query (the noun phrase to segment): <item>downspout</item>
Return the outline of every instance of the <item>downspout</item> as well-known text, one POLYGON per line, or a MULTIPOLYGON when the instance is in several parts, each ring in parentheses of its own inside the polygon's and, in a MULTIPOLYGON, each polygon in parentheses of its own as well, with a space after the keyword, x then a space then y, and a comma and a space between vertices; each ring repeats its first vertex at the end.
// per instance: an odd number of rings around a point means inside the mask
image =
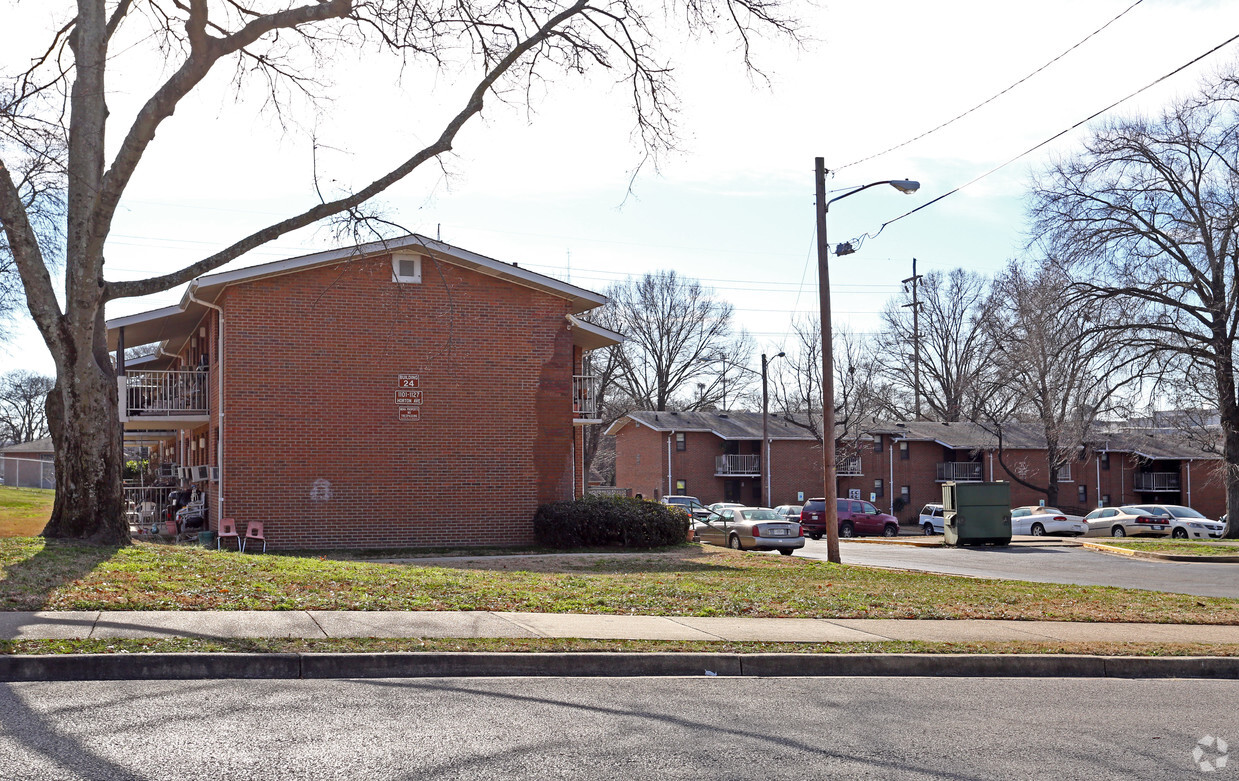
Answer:
POLYGON ((190 301, 216 311, 218 315, 217 344, 216 350, 218 367, 217 372, 217 382, 219 402, 217 450, 218 475, 217 488, 216 517, 217 529, 220 519, 225 518, 224 509, 224 433, 225 429, 224 382, 224 355, 223 351, 224 337, 224 315, 222 307, 199 299, 194 294, 194 288, 192 284, 187 292, 190 301))
MULTIPOLYGON (((577 484, 576 455, 577 451, 576 446, 576 430, 578 427, 574 426, 571 449, 572 471, 572 499, 578 498, 577 489, 577 484)), ((222 477, 222 468, 221 470, 221 479, 222 477)))
POLYGON ((1096 469, 1096 499, 1098 508, 1102 506, 1101 500, 1102 494, 1101 490, 1100 467, 1100 457, 1096 454, 1094 454, 1096 469))
POLYGON ((994 482, 994 476, 993 459, 994 455, 993 450, 989 450, 989 464, 990 482, 994 482))
POLYGON ((1191 475, 1192 459, 1188 459, 1187 466, 1187 506, 1191 507, 1191 475))
POLYGON ((674 435, 675 431, 669 431, 667 439, 667 489, 664 496, 675 495, 672 486, 672 439, 674 435))
POLYGON ((888 490, 890 498, 890 514, 894 515, 893 503, 894 499, 893 459, 893 453, 894 451, 893 444, 888 445, 888 490))

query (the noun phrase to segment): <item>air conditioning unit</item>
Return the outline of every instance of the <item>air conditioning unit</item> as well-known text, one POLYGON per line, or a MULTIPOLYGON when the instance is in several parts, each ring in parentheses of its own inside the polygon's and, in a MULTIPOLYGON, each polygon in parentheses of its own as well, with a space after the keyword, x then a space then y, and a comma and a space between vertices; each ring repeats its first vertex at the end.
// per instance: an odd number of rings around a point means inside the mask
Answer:
POLYGON ((191 479, 191 467, 178 467, 176 470, 176 475, 180 481, 187 481, 191 479))
POLYGON ((193 466, 193 476, 192 478, 194 482, 207 481, 210 477, 210 467, 205 465, 193 466))
POLYGON ((218 467, 210 467, 210 481, 216 483, 220 482, 220 472, 218 467))

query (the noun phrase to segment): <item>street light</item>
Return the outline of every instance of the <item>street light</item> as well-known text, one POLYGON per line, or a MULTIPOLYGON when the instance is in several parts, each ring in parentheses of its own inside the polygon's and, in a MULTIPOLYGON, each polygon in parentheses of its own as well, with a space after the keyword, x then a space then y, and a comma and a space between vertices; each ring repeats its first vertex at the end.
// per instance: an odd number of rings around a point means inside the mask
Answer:
POLYGON ((839 564, 837 498, 834 421, 832 331, 828 263, 829 246, 827 239, 826 218, 830 204, 869 188, 881 185, 889 185, 908 195, 919 189, 919 182, 908 180, 886 180, 863 185, 827 201, 825 195, 825 175, 824 158, 818 157, 815 161, 815 177, 820 319, 822 336, 822 370, 823 417, 822 425, 824 490, 825 502, 824 513, 826 525, 828 561, 839 564))
POLYGON ((772 507, 772 501, 770 483, 771 470, 770 455, 770 445, 768 435, 768 409, 767 368, 769 363, 778 358, 785 357, 785 352, 781 351, 768 361, 766 354, 761 354, 761 372, 763 405, 762 414, 762 465, 764 484, 764 506, 772 507))

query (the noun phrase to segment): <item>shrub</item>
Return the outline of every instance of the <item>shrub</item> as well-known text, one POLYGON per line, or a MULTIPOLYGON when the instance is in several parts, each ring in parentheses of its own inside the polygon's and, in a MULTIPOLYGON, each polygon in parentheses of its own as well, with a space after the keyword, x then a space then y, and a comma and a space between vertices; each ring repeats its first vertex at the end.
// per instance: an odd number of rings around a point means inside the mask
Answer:
POLYGON ((556 548, 615 546, 630 548, 649 548, 684 543, 691 517, 684 511, 655 502, 618 496, 586 496, 580 499, 551 502, 538 507, 534 520, 534 533, 540 545, 556 548))

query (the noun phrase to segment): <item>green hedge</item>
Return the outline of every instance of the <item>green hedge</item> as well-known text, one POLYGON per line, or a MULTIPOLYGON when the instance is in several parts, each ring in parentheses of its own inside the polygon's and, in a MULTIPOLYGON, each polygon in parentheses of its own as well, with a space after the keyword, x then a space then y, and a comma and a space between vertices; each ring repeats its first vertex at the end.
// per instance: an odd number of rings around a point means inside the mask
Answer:
POLYGON ((625 497, 588 495, 580 499, 551 502, 538 507, 534 520, 534 531, 539 544, 555 548, 618 546, 629 548, 650 548, 684 543, 691 518, 687 512, 656 502, 625 497))

